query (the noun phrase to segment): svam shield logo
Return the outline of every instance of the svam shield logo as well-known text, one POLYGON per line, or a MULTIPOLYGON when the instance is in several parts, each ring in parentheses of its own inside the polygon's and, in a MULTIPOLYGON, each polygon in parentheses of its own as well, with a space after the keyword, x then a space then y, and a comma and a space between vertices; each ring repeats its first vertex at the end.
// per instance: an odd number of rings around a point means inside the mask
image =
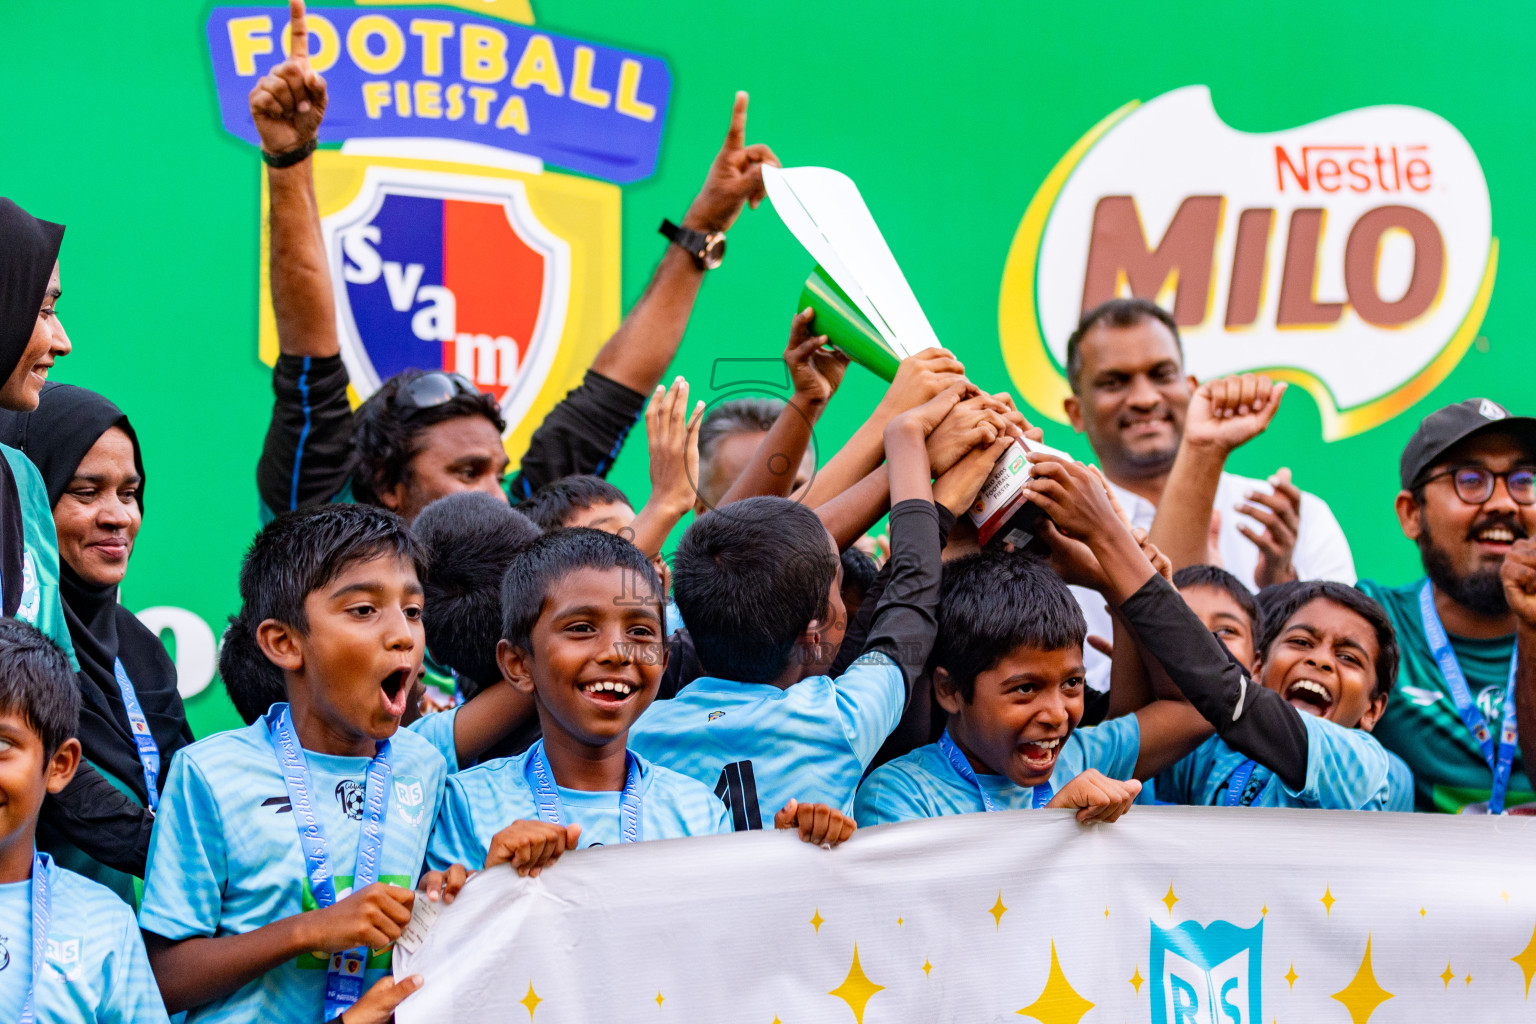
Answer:
POLYGON ((356 199, 324 221, 324 230, 334 277, 343 354, 355 388, 366 397, 386 379, 405 369, 442 369, 461 373, 497 399, 509 424, 515 424, 540 390, 560 341, 569 293, 569 245, 537 220, 521 181, 371 165, 356 199))
POLYGON ((1262 937, 1263 919, 1250 928, 1240 928, 1226 921, 1215 921, 1205 927, 1192 920, 1166 930, 1151 922, 1150 959, 1152 1018, 1153 1024, 1258 1024, 1261 1020, 1262 937))

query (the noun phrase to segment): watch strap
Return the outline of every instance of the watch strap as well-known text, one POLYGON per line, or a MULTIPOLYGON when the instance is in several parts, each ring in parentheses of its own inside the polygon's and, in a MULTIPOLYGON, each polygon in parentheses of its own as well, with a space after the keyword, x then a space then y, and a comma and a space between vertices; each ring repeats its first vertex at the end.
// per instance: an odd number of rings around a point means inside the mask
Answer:
POLYGON ((286 168, 294 165, 309 157, 317 148, 317 140, 312 140, 294 149, 281 154, 271 154, 262 149, 261 154, 262 159, 269 166, 275 168, 286 168))

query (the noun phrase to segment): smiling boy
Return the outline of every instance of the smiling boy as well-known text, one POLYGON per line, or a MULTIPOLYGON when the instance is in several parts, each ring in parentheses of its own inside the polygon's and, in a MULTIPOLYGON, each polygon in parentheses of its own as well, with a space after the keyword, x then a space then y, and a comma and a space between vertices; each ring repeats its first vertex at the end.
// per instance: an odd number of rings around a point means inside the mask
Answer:
MULTIPOLYGON (((216 735, 183 749, 173 760, 153 835, 140 920, 164 999, 190 1021, 310 1020, 383 1021, 419 981, 389 979, 390 947, 410 917, 413 894, 445 774, 444 759, 427 741, 398 726, 423 655, 421 548, 399 516, 373 506, 330 504, 280 517, 258 534, 241 567, 241 616, 267 659, 282 671, 288 698, 244 730, 216 735)), ((444 880, 434 876, 421 881, 434 898, 444 880)), ((459 868, 448 875, 450 896, 464 876, 459 868)))
POLYGON ((94 1024, 98 1022, 162 1022, 167 1019, 130 909, 109 889, 56 865, 47 854, 36 852, 34 842, 39 810, 46 796, 60 792, 73 776, 82 754, 75 732, 80 702, 73 675, 64 654, 35 629, 12 618, 0 621, 0 796, 0 1020, 94 1024))
MULTIPOLYGON (((646 556, 624 539, 595 529, 558 530, 536 540, 508 570, 503 587, 503 638, 497 650, 503 676, 535 702, 544 737, 523 754, 486 763, 452 777, 427 850, 429 867, 458 862, 488 868, 510 862, 519 873, 535 875, 567 850, 589 846, 730 832, 730 819, 723 804, 707 787, 681 774, 653 764, 628 749, 629 727, 654 699, 666 663, 660 581, 646 556)), ((852 823, 826 808, 788 807, 776 822, 780 828, 797 827, 809 842, 838 842, 852 832, 852 823)))

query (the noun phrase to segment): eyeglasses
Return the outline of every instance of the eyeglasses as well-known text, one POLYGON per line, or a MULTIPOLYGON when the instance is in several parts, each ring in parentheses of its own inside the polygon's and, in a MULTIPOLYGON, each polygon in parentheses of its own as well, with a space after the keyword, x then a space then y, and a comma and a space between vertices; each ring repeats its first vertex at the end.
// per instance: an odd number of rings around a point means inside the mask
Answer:
POLYGON ((1511 499, 1518 505, 1525 506, 1536 504, 1536 471, 1528 467, 1516 468, 1503 473, 1495 473, 1484 467, 1472 465, 1456 467, 1431 475, 1424 480, 1423 484, 1445 477, 1451 477, 1457 497, 1467 504, 1480 505, 1491 498, 1497 480, 1503 480, 1511 499))
POLYGON ((460 396, 476 396, 481 393, 474 383, 462 374, 446 371, 436 370, 422 374, 403 387, 395 396, 395 405, 404 412, 408 413, 441 406, 460 396))

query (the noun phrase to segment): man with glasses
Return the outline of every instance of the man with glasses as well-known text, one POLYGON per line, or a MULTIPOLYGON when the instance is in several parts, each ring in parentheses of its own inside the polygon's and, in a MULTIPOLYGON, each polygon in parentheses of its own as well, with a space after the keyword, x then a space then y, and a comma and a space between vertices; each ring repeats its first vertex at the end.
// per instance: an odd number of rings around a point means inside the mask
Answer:
POLYGON ((745 144, 747 95, 736 94, 729 131, 680 227, 663 222, 670 243, 645 292, 595 358, 583 381, 550 412, 531 440, 515 478, 503 485, 509 460, 501 441, 506 426, 493 399, 459 374, 439 370, 402 372, 390 378, 352 414, 336 328, 334 298, 315 197, 311 158, 326 105, 326 82, 309 64, 303 0, 290 0, 291 56, 258 81, 250 96, 251 113, 261 139, 270 195, 270 279, 280 353, 274 372, 275 407, 256 473, 264 520, 281 511, 332 500, 360 500, 393 509, 409 519, 436 498, 460 491, 508 492, 514 502, 562 476, 606 473, 681 341, 704 275, 723 259, 725 234, 748 203, 755 207, 765 196, 761 166, 779 161, 765 144, 745 144))
POLYGON ((1514 416, 1488 399, 1471 399, 1437 410, 1423 420, 1402 453, 1396 509, 1402 532, 1417 544, 1427 577, 1393 589, 1367 580, 1358 585, 1380 603, 1392 618, 1402 655, 1396 690, 1373 735, 1405 760, 1415 773, 1416 807, 1421 811, 1496 813, 1536 801, 1519 749, 1513 696, 1516 678, 1536 669, 1536 652, 1516 642, 1516 631, 1536 627, 1510 606, 1501 575, 1513 546, 1536 533, 1536 418, 1514 416))

